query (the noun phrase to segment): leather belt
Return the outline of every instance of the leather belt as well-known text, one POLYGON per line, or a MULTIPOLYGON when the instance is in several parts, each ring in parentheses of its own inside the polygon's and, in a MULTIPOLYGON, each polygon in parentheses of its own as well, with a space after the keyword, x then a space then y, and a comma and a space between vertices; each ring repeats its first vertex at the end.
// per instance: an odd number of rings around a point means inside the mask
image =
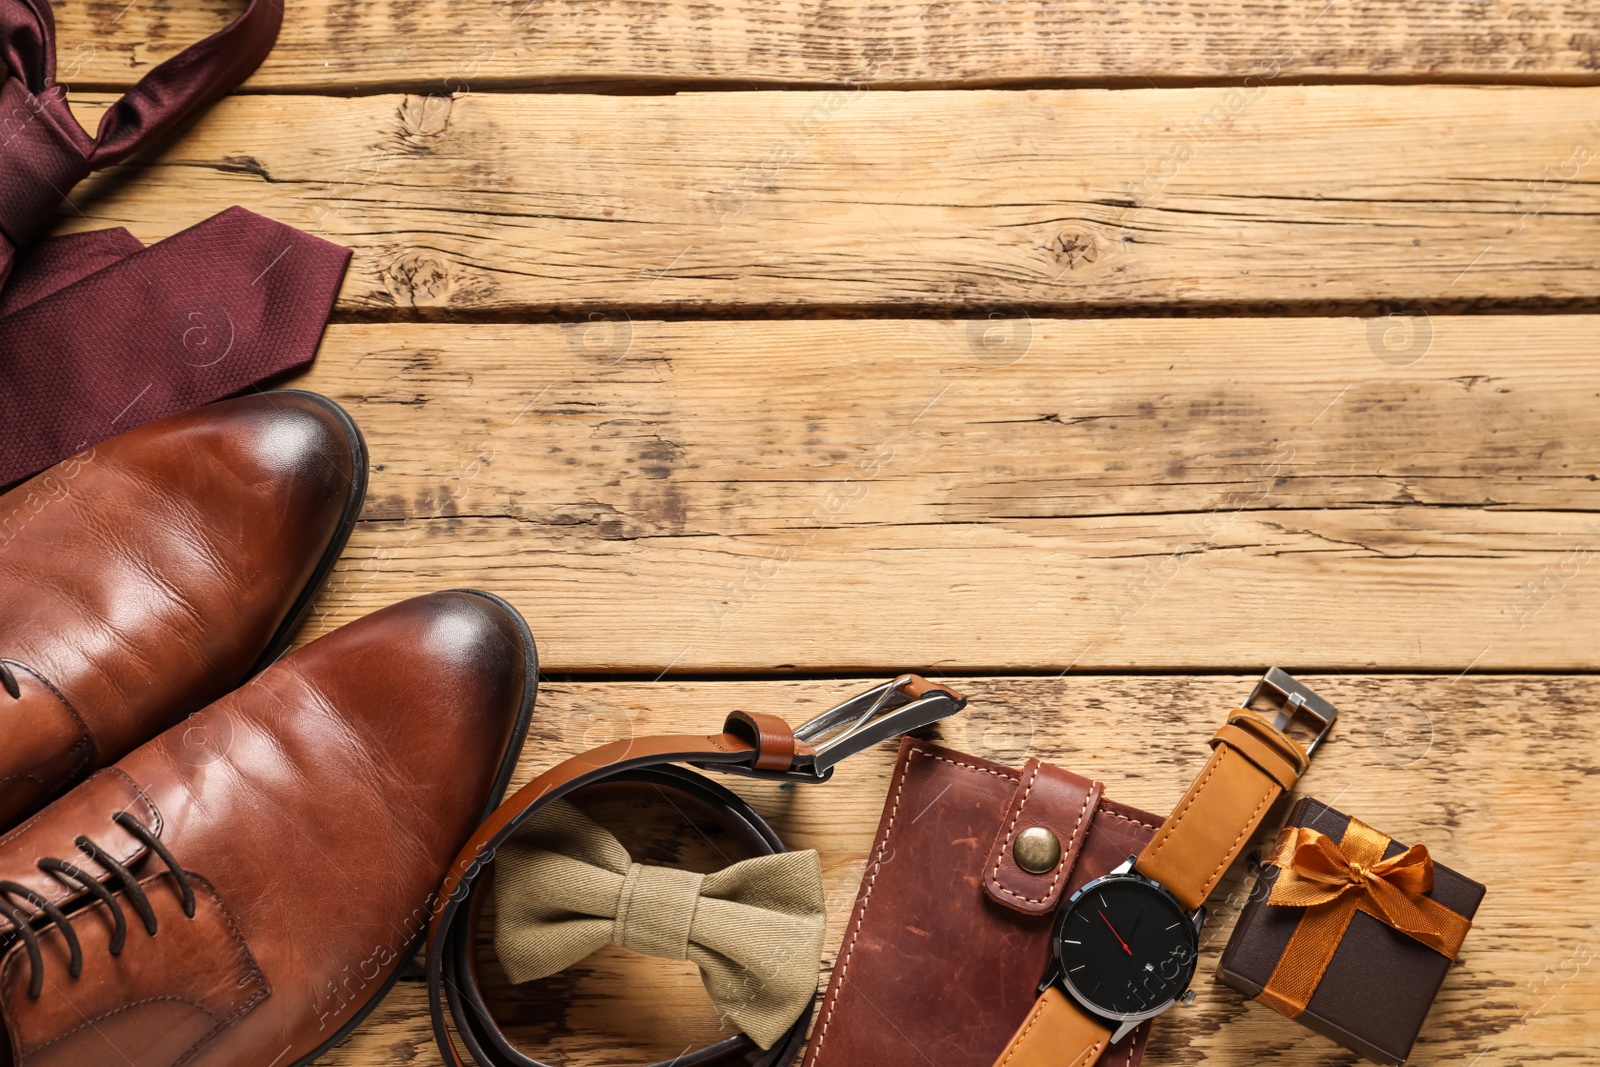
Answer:
MULTIPOLYGON (((467 1067, 451 1036, 451 1020, 471 1062, 481 1067, 544 1067, 513 1047, 486 1010, 473 966, 474 935, 486 894, 479 892, 480 878, 501 845, 535 812, 578 789, 601 782, 643 782, 681 789, 708 804, 731 824, 748 826, 758 847, 781 852, 785 846, 763 819, 733 793, 701 776, 670 765, 686 763, 709 770, 790 781, 826 782, 839 761, 873 744, 945 718, 965 707, 966 699, 952 689, 908 674, 868 690, 793 730, 777 715, 736 711, 728 717, 721 734, 648 736, 613 742, 574 757, 539 775, 496 809, 458 855, 435 900, 428 935, 427 972, 430 1009, 436 1041, 446 1064, 467 1067)), ((675 1058, 670 1067, 693 1067, 746 1059, 760 1050, 742 1034, 675 1058)), ((803 1042, 810 1015, 809 1008, 785 1036, 753 1062, 752 1067, 776 1067, 789 1061, 803 1042)))

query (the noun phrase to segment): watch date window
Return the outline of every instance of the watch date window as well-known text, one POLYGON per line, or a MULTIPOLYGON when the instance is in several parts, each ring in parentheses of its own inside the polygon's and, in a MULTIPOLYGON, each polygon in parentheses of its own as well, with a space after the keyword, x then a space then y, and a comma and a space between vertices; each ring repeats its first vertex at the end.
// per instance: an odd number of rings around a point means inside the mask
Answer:
POLYGON ((1112 1016, 1131 1016, 1155 1010, 1176 999, 1185 990, 1193 973, 1196 957, 1196 935, 1189 919, 1169 896, 1151 885, 1131 879, 1106 881, 1079 898, 1060 924, 1057 945, 1063 979, 1087 1002, 1112 1016))

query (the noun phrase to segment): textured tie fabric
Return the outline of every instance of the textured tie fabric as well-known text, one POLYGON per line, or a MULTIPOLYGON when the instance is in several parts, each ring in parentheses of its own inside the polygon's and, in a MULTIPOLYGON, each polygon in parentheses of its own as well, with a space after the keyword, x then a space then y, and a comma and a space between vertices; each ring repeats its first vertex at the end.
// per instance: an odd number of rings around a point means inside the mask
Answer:
POLYGON ((261 63, 276 39, 283 12, 275 0, 253 0, 231 25, 154 68, 103 116, 96 136, 87 135, 67 107, 65 90, 55 83, 54 28, 48 0, 0 0, 0 57, 8 75, 0 87, 0 418, 0 486, 130 427, 224 396, 311 361, 349 258, 349 251, 235 207, 147 250, 126 231, 112 230, 38 242, 53 224, 56 207, 89 172, 118 162, 233 88, 261 63))
POLYGON ((495 855, 495 949, 509 980, 520 983, 556 974, 610 943, 649 955, 694 961, 713 1000, 724 1015, 765 1050, 796 1022, 815 992, 825 929, 825 902, 818 855, 814 850, 755 857, 708 875, 634 863, 619 840, 567 801, 556 801, 534 815, 495 855))

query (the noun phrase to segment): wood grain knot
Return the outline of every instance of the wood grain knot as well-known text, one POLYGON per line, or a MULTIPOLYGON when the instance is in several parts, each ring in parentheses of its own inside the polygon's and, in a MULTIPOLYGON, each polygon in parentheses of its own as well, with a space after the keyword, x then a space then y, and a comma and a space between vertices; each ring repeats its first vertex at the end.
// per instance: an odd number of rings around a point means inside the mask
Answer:
POLYGON ((382 278, 385 289, 397 306, 424 307, 448 304, 451 291, 451 279, 448 261, 433 251, 410 251, 399 256, 383 271, 382 278))
POLYGON ((398 109, 401 137, 414 144, 417 138, 433 139, 441 136, 448 130, 454 101, 450 95, 419 95, 409 94, 403 97, 398 109))
POLYGON ((1049 247, 1052 255, 1057 263, 1068 270, 1094 263, 1100 257, 1100 247, 1098 239, 1093 235, 1085 232, 1063 231, 1055 236, 1049 247))

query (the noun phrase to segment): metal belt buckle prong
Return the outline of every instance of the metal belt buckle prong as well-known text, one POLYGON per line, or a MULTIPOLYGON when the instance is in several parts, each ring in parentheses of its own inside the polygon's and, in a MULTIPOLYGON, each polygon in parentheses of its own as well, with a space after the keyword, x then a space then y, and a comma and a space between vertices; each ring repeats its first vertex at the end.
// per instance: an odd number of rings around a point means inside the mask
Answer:
POLYGON ((795 729, 795 738, 811 746, 816 754, 808 770, 819 779, 827 777, 835 765, 850 756, 882 741, 937 722, 961 710, 966 705, 966 698, 951 688, 931 682, 915 674, 905 674, 853 697, 795 729))
POLYGON ((1287 734, 1287 728, 1298 718, 1307 718, 1318 724, 1315 736, 1303 747, 1308 760, 1327 736, 1339 713, 1333 705, 1278 667, 1271 667, 1255 685, 1242 707, 1248 709, 1269 689, 1282 705, 1272 723, 1275 729, 1287 734))

